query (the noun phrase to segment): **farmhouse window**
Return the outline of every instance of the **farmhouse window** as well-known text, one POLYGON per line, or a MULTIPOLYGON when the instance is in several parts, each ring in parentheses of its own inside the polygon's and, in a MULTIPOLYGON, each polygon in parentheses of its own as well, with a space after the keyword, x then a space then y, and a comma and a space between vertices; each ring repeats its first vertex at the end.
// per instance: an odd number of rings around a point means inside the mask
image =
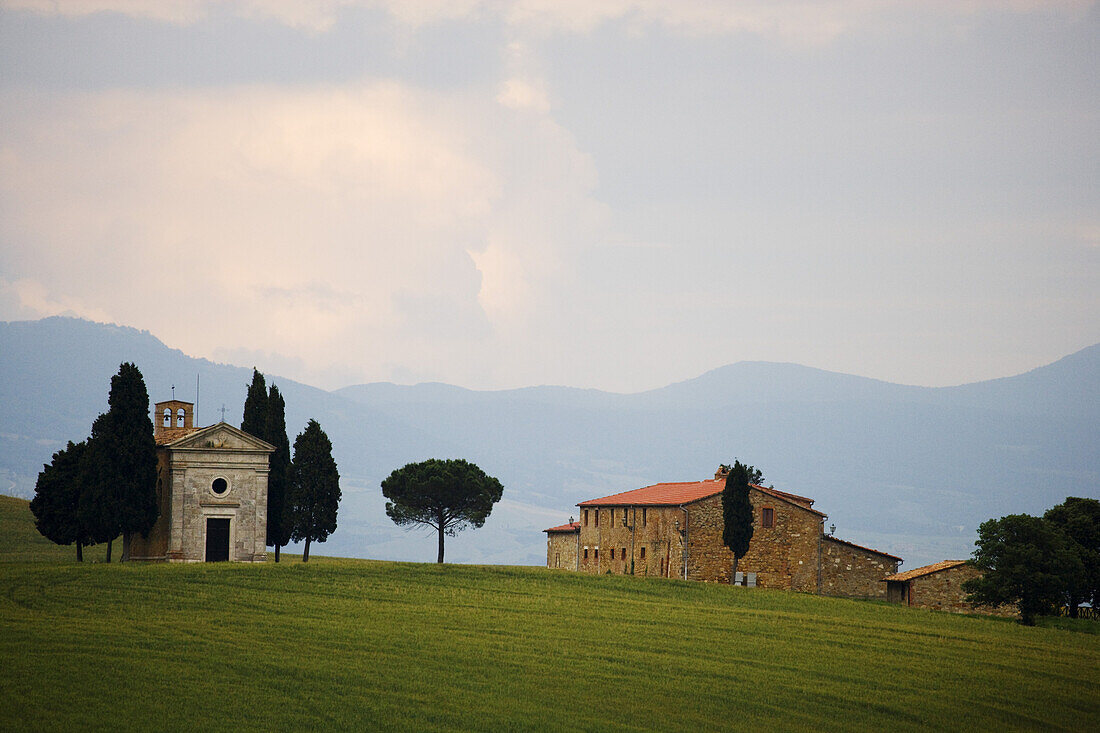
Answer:
POLYGON ((599 548, 597 547, 595 548, 594 549, 594 557, 597 561, 599 557, 599 548))
POLYGON ((774 510, 770 507, 765 507, 762 509, 761 520, 761 526, 768 528, 774 526, 774 510))
POLYGON ((594 512, 594 522, 598 527, 600 519, 599 518, 600 511, 601 510, 597 509, 594 512))
POLYGON ((621 559, 626 560, 626 554, 625 547, 621 548, 621 559))
POLYGON ((585 509, 583 519, 585 527, 586 526, 588 526, 588 511, 589 510, 585 509))
POLYGON ((646 549, 647 548, 644 547, 640 548, 640 559, 644 560, 646 556, 646 549))
POLYGON ((583 551, 583 559, 587 560, 588 558, 588 549, 586 546, 583 551))
POLYGON ((613 508, 611 509, 610 520, 610 525, 614 527, 615 517, 615 509, 613 508))
POLYGON ((615 558, 615 550, 613 547, 611 550, 611 560, 614 560, 615 558))
POLYGON ((642 522, 643 526, 646 526, 647 522, 647 510, 644 506, 643 509, 642 518, 642 522))

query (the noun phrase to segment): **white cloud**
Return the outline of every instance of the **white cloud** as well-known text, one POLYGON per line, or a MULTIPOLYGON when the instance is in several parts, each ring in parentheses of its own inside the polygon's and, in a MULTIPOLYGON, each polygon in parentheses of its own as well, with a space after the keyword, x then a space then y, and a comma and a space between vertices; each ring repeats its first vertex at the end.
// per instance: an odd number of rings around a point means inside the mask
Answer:
POLYGON ((386 379, 389 366, 414 363, 442 375, 476 384, 504 338, 539 308, 534 303, 576 247, 600 224, 599 206, 588 198, 595 179, 591 163, 559 126, 494 104, 492 98, 429 92, 388 82, 281 90, 259 86, 173 91, 31 94, 7 91, 0 100, 0 239, 16 245, 5 254, 0 318, 68 313, 145 328, 195 356, 218 356, 218 349, 291 355, 302 360, 299 378, 319 375, 332 363, 361 364, 360 378, 386 379), (554 239, 565 227, 571 234, 563 245, 554 239))
POLYGON ((521 79, 508 79, 502 84, 501 89, 496 98, 499 103, 506 107, 517 109, 531 109, 538 112, 549 112, 550 105, 545 91, 541 88, 521 79))
POLYGON ((398 23, 412 27, 477 16, 497 16, 517 31, 541 33, 587 33, 607 23, 624 21, 638 29, 657 26, 692 35, 723 35, 746 33, 786 42, 815 44, 826 42, 853 29, 877 26, 887 17, 909 13, 929 14, 945 19, 1000 13, 1067 12, 1078 14, 1094 4, 1095 0, 898 0, 889 3, 878 0, 650 0, 404 0, 154 0, 2 0, 5 7, 50 15, 83 16, 103 12, 113 12, 170 23, 189 24, 205 19, 215 10, 227 10, 243 17, 270 18, 291 27, 314 33, 328 31, 337 21, 341 10, 350 7, 382 8, 398 23))

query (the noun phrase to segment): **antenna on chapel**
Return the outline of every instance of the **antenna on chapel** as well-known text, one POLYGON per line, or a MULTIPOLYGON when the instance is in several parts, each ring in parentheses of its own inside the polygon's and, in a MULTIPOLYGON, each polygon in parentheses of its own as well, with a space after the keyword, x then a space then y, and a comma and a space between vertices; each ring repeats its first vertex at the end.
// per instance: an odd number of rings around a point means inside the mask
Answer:
POLYGON ((196 389, 195 402, 192 409, 193 419, 193 424, 199 424, 197 420, 197 407, 199 400, 199 375, 197 372, 196 377, 196 389))

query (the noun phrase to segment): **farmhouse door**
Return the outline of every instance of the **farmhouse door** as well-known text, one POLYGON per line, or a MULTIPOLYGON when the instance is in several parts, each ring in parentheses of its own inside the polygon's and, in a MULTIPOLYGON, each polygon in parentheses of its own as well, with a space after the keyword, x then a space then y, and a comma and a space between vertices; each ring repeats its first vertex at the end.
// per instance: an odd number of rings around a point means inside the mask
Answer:
POLYGON ((206 562, 229 561, 230 532, 230 518, 208 518, 206 532, 206 562))

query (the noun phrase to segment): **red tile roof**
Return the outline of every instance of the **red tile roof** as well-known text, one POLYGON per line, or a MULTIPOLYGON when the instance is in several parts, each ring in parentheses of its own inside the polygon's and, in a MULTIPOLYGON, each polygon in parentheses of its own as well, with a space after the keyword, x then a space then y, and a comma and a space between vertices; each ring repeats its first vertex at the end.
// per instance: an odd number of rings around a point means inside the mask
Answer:
POLYGON ((183 428, 171 427, 169 428, 162 428, 155 433, 154 437, 156 445, 166 445, 193 433, 202 428, 183 428))
POLYGON ((883 581, 907 581, 937 572, 954 568, 967 563, 965 560, 947 560, 885 577, 883 581))
MULTIPOLYGON (((701 500, 721 493, 725 485, 725 479, 709 479, 704 481, 661 483, 578 503, 579 507, 612 506, 677 506, 701 500)), ((767 495, 793 504, 823 517, 825 514, 812 508, 813 499, 753 484, 753 488, 767 495)))
POLYGON ((555 532, 569 533, 574 532, 579 532, 580 528, 580 522, 573 522, 571 523, 554 527, 543 530, 543 531, 548 533, 555 532))
POLYGON ((849 546, 858 549, 894 559, 902 562, 902 558, 888 553, 864 546, 845 540, 836 537, 831 535, 826 535, 825 539, 849 546))

